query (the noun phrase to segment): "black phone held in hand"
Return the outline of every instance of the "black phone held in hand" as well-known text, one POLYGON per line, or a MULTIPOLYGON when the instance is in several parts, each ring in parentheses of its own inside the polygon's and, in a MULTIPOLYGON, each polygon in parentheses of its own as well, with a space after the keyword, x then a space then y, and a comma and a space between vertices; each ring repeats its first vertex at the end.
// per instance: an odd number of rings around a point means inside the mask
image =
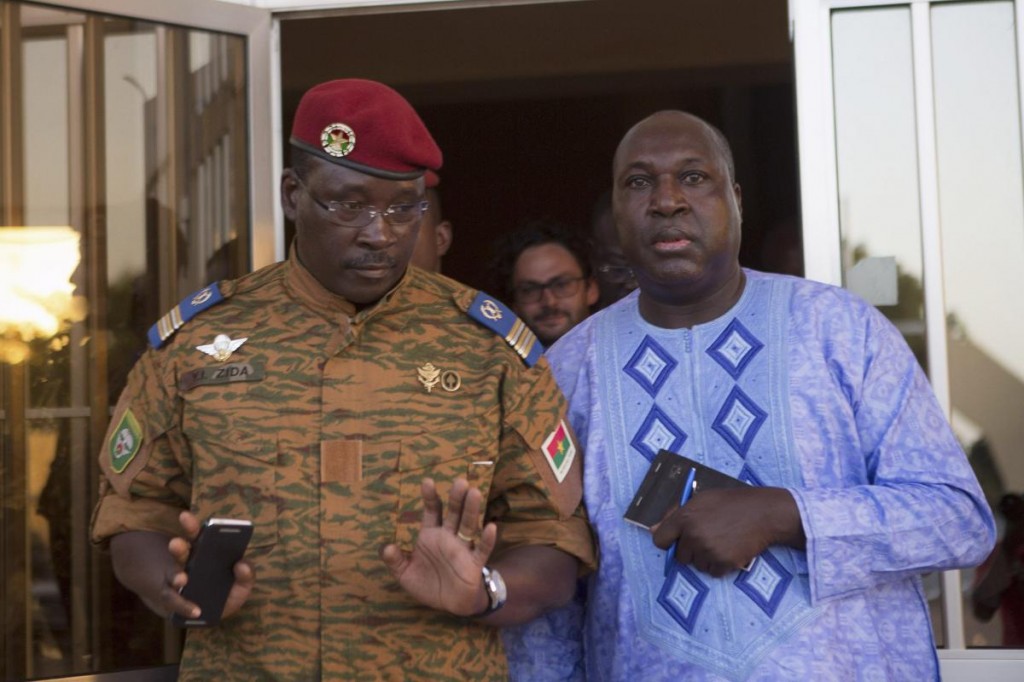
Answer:
POLYGON ((252 534, 252 523, 246 520, 211 518, 204 522, 192 546, 185 570, 188 575, 188 582, 180 591, 181 595, 201 608, 201 615, 197 618, 187 618, 176 613, 171 616, 172 623, 179 627, 210 627, 219 623, 229 593, 234 581, 234 566, 243 556, 252 534))

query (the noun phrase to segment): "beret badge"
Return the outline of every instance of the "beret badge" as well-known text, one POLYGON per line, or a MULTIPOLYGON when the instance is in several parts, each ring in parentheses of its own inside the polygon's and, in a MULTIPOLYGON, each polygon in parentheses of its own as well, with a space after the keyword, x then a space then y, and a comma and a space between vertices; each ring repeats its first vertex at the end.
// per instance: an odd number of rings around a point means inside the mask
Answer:
POLYGON ((343 123, 332 123, 324 128, 320 136, 321 146, 324 151, 334 157, 343 157, 347 155, 355 148, 356 140, 356 136, 353 130, 348 126, 343 123))

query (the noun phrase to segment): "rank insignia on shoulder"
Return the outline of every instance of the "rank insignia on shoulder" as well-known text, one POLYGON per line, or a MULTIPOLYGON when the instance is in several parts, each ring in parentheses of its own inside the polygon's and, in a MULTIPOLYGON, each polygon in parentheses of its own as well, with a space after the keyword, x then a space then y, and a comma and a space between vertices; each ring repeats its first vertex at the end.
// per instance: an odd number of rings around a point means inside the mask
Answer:
POLYGON ((506 306, 495 298, 483 292, 479 292, 469 307, 468 314, 489 329, 504 337, 505 341, 522 357, 527 366, 531 367, 535 365, 545 350, 532 331, 506 306))
POLYGON ((223 301, 224 297, 219 288, 218 284, 214 283, 194 293, 187 297, 151 327, 148 333, 148 339, 151 347, 159 348, 185 323, 201 312, 223 301))

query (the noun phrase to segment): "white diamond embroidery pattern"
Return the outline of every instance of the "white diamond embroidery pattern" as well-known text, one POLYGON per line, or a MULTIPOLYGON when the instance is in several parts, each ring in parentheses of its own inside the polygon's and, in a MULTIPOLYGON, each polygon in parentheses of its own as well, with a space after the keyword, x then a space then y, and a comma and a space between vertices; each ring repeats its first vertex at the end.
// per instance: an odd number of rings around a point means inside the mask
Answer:
POLYGON ((653 461, 659 450, 664 449, 678 451, 687 438, 687 434, 683 431, 665 414, 655 405, 638 428, 630 443, 639 452, 649 461, 653 461))
POLYGON ((765 561, 759 559, 751 571, 751 576, 746 582, 762 596, 766 602, 770 600, 775 590, 781 581, 781 576, 772 571, 769 564, 765 561))
POLYGON ((738 387, 734 387, 725 401, 718 415, 712 424, 712 428, 722 436, 741 456, 745 458, 749 449, 761 427, 767 418, 767 414, 738 387))
POLYGON ((651 425, 647 432, 642 437, 641 442, 648 447, 655 453, 664 448, 668 449, 679 436, 660 420, 655 420, 651 425))
POLYGON ((734 319, 719 337, 708 349, 708 354, 736 380, 765 345, 747 330, 738 319, 734 319))
POLYGON ((723 425, 731 431, 738 441, 744 441, 748 430, 756 421, 756 416, 750 411, 740 402, 736 401, 732 405, 728 414, 723 421, 723 425))
POLYGON ((660 389, 668 379, 677 364, 670 354, 655 341, 647 335, 641 342, 623 369, 625 373, 631 377, 652 397, 656 397, 660 389))
POLYGON ((792 579, 792 574, 784 568, 770 552, 766 552, 757 558, 755 564, 749 572, 741 572, 734 584, 742 591, 760 608, 770 617, 773 617, 792 579))
POLYGON ((665 584, 658 598, 658 602, 669 614, 679 624, 688 632, 692 632, 698 616, 709 591, 708 587, 691 571, 683 566, 674 570, 665 584))
POLYGON ((660 375, 667 365, 667 363, 651 349, 647 348, 640 359, 634 366, 638 373, 642 374, 652 385, 656 385, 660 375))
POLYGON ((752 346, 737 332, 733 331, 726 343, 721 346, 719 350, 732 364, 735 367, 739 366, 747 353, 751 350, 752 346))

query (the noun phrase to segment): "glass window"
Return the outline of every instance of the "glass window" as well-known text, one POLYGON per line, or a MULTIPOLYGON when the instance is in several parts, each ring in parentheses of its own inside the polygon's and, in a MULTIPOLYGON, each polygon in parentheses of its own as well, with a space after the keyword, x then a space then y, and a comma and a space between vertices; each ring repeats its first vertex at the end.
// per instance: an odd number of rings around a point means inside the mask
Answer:
POLYGON ((248 269, 245 42, 244 38, 99 15, 68 12, 24 3, 0 2, 0 30, 12 49, 15 77, 0 82, 4 101, 15 102, 19 113, 7 128, 16 144, 0 143, 0 171, 22 178, 23 186, 0 186, 0 210, 9 224, 70 226, 81 238, 79 267, 71 278, 82 300, 85 320, 65 320, 56 335, 28 340, 28 358, 0 360, 0 464, 4 486, 0 517, 0 545, 14 550, 0 553, 0 603, 4 604, 4 639, 0 648, 0 679, 21 679, 101 672, 163 664, 177 660, 180 636, 112 578, 109 557, 91 548, 87 527, 98 488, 96 459, 102 447, 105 426, 129 370, 146 345, 145 332, 172 305, 213 278, 237 277, 248 269))
POLYGON ((910 8, 904 7, 838 11, 832 15, 835 108, 840 217, 844 285, 878 306, 902 331, 926 370, 922 277, 921 226, 918 178, 910 8))
POLYGON ((933 4, 931 15, 940 210, 951 401, 954 425, 966 448, 1000 525, 1000 543, 992 557, 977 571, 963 571, 966 642, 974 646, 1024 646, 1024 486, 1024 464, 1020 408, 1024 403, 1024 303, 1014 293, 1019 287, 1019 273, 1024 270, 1024 203, 1017 52, 1012 1, 933 4))
MULTIPOLYGON (((927 371, 920 207, 914 93, 914 79, 910 7, 899 7, 835 11, 832 15, 833 80, 835 109, 840 222, 844 285, 876 305, 901 331, 923 367, 927 371)), ((944 646, 940 574, 931 573, 924 580, 933 620, 933 630, 937 645, 944 646)))

